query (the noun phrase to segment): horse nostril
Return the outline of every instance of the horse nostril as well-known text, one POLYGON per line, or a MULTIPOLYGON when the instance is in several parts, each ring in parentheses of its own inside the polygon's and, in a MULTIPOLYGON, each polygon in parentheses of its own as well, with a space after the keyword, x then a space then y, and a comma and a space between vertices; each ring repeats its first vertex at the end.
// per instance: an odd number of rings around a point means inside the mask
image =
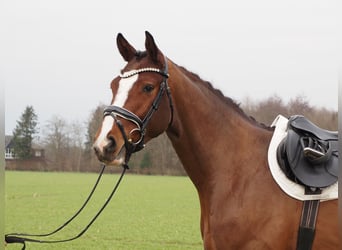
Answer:
POLYGON ((99 155, 100 151, 98 147, 97 146, 93 146, 94 151, 96 155, 99 155))
POLYGON ((106 145, 104 149, 105 149, 105 151, 109 152, 113 152, 115 150, 116 146, 116 141, 113 136, 110 135, 107 137, 109 141, 107 145, 106 145))

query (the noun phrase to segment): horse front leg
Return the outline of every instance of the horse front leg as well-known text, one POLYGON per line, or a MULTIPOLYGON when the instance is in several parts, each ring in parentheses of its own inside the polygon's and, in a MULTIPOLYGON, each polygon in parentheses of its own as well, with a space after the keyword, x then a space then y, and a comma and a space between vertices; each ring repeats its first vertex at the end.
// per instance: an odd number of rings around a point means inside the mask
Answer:
POLYGON ((217 249, 215 245, 214 239, 211 231, 210 230, 208 216, 203 215, 203 211, 201 214, 200 226, 203 243, 203 245, 205 250, 215 250, 217 249))

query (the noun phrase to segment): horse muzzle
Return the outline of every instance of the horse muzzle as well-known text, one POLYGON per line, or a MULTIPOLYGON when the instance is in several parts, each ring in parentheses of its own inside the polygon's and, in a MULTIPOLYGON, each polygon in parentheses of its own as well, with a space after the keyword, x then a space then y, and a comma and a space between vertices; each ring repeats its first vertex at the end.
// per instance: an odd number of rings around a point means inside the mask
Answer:
POLYGON ((123 165, 123 164, 125 160, 126 150, 123 143, 122 142, 120 146, 118 146, 116 140, 112 137, 111 137, 107 140, 107 144, 103 145, 99 144, 101 145, 95 143, 93 147, 95 153, 99 161, 102 162, 107 165, 112 166, 118 166, 123 165))
POLYGON ((95 153, 100 161, 108 165, 127 165, 131 154, 140 150, 144 147, 144 132, 142 128, 143 123, 138 116, 126 109, 114 106, 108 106, 104 111, 104 119, 101 130, 93 146, 95 153), (127 123, 125 127, 121 121, 122 120, 127 123), (129 130, 125 132, 125 128, 129 130))

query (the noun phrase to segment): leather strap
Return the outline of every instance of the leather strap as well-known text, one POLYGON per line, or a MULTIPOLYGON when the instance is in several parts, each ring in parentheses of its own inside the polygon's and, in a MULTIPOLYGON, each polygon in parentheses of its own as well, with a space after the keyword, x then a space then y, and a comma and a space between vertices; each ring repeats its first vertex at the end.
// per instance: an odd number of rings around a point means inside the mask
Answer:
POLYGON ((303 205, 301 219, 298 233, 297 244, 297 250, 311 250, 315 234, 315 228, 320 201, 318 200, 308 200, 303 202, 303 205))

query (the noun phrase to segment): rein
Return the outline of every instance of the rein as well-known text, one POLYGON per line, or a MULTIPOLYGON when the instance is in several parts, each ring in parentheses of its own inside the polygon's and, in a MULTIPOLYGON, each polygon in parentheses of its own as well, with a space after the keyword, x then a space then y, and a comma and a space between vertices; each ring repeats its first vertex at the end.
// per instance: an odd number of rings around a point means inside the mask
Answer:
POLYGON ((19 243, 23 244, 22 250, 26 250, 26 242, 41 243, 60 243, 65 242, 72 241, 81 237, 89 228, 92 225, 108 204, 114 195, 120 184, 123 177, 125 173, 128 168, 127 164, 124 164, 122 172, 118 180, 111 193, 108 197, 106 201, 100 209, 87 225, 80 233, 73 237, 65 239, 59 240, 40 240, 27 237, 45 237, 50 236, 60 231, 78 216, 85 207, 92 196, 103 174, 106 165, 103 165, 99 175, 95 183, 95 184, 87 198, 79 210, 68 220, 61 226, 55 230, 49 233, 43 234, 38 234, 16 233, 5 234, 5 242, 8 244, 15 243, 19 243))

